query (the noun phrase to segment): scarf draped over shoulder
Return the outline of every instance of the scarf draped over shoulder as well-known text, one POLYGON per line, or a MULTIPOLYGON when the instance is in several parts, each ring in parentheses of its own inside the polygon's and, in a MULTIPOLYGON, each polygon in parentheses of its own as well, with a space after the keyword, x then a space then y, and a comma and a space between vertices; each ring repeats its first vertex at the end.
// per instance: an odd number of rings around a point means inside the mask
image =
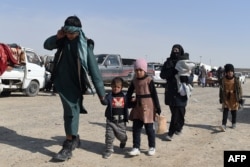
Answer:
POLYGON ((64 26, 63 29, 64 31, 74 33, 74 32, 78 32, 79 34, 79 40, 77 44, 78 52, 81 63, 81 64, 84 68, 84 70, 85 68, 87 72, 88 71, 87 58, 87 38, 85 36, 84 32, 83 32, 81 27, 71 26, 64 26))

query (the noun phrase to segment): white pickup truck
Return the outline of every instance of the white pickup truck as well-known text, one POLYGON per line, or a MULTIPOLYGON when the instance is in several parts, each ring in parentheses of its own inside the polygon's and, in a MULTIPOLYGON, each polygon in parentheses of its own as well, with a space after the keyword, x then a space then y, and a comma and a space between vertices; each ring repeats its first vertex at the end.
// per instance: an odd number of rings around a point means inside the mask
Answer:
POLYGON ((33 50, 26 48, 22 48, 25 54, 25 64, 18 66, 16 66, 10 70, 5 71, 0 77, 0 96, 8 96, 13 92, 23 92, 25 95, 30 96, 36 96, 38 93, 40 89, 44 88, 45 84, 45 68, 40 58, 33 50))

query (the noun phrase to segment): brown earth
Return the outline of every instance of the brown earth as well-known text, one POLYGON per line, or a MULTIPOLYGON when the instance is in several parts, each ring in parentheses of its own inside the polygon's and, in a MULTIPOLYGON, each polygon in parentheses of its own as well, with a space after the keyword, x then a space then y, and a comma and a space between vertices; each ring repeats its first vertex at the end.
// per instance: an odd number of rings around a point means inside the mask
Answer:
MULTIPOLYGON (((102 159, 102 153, 104 150, 105 126, 105 120, 104 113, 105 107, 100 104, 97 97, 89 95, 85 96, 84 104, 88 110, 88 114, 81 115, 79 132, 82 144, 80 148, 74 151, 72 159, 65 162, 58 163, 51 161, 51 157, 61 149, 61 144, 64 139, 62 108, 59 96, 52 96, 49 94, 41 93, 35 97, 26 97, 19 93, 13 94, 9 97, 0 99, 0 166, 3 167, 108 167, 144 167, 155 166, 160 167, 164 166, 175 167, 222 167, 224 150, 250 150, 250 132, 249 134, 250 122, 250 80, 243 85, 244 97, 246 101, 244 110, 238 112, 237 126, 236 129, 230 129, 231 124, 228 120, 228 127, 226 132, 221 132, 218 127, 221 123, 222 116, 221 107, 218 101, 218 87, 209 87, 203 88, 196 86, 187 108, 186 119, 186 123, 183 132, 180 136, 174 136, 173 141, 169 142, 164 140, 164 135, 157 135, 156 140, 156 154, 150 157, 145 154, 148 148, 145 131, 141 134, 142 139, 141 144, 141 155, 134 157, 127 156, 126 152, 131 149, 132 143, 132 135, 131 131, 132 121, 128 125, 128 140, 125 150, 119 149, 119 142, 115 140, 115 151, 111 158, 107 159, 102 159)), ((164 105, 164 88, 157 88, 163 113, 167 118, 167 127, 169 126, 170 114, 168 107, 164 105)))

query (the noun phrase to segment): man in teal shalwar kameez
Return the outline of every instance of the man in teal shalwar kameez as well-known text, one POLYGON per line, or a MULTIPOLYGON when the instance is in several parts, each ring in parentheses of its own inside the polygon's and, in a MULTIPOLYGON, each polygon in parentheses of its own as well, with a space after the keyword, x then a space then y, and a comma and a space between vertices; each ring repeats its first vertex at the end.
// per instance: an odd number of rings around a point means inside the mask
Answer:
POLYGON ((49 37, 44 43, 44 48, 50 50, 57 49, 54 60, 53 82, 62 102, 64 113, 64 126, 66 135, 66 139, 63 144, 63 147, 59 153, 53 158, 64 161, 72 157, 72 151, 80 145, 80 141, 78 133, 79 121, 79 115, 82 109, 82 102, 83 98, 82 94, 88 89, 92 90, 88 75, 89 74, 93 83, 96 92, 101 101, 105 95, 104 85, 100 74, 98 66, 93 53, 93 49, 94 45, 93 41, 87 39, 84 34, 81 27, 81 23, 78 17, 74 16, 71 16, 66 19, 63 27, 59 30, 56 35, 49 37))

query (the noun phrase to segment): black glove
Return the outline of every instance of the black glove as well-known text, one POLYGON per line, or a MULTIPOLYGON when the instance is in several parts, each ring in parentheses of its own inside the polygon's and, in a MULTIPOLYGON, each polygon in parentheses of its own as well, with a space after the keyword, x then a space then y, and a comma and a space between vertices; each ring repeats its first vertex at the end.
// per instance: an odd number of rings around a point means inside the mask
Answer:
POLYGON ((222 100, 220 99, 219 98, 219 103, 222 104, 222 100))
POLYGON ((244 100, 242 99, 240 99, 239 102, 240 105, 243 105, 244 104, 244 100))
POLYGON ((159 108, 158 109, 157 107, 156 112, 159 116, 161 113, 161 109, 159 108))

